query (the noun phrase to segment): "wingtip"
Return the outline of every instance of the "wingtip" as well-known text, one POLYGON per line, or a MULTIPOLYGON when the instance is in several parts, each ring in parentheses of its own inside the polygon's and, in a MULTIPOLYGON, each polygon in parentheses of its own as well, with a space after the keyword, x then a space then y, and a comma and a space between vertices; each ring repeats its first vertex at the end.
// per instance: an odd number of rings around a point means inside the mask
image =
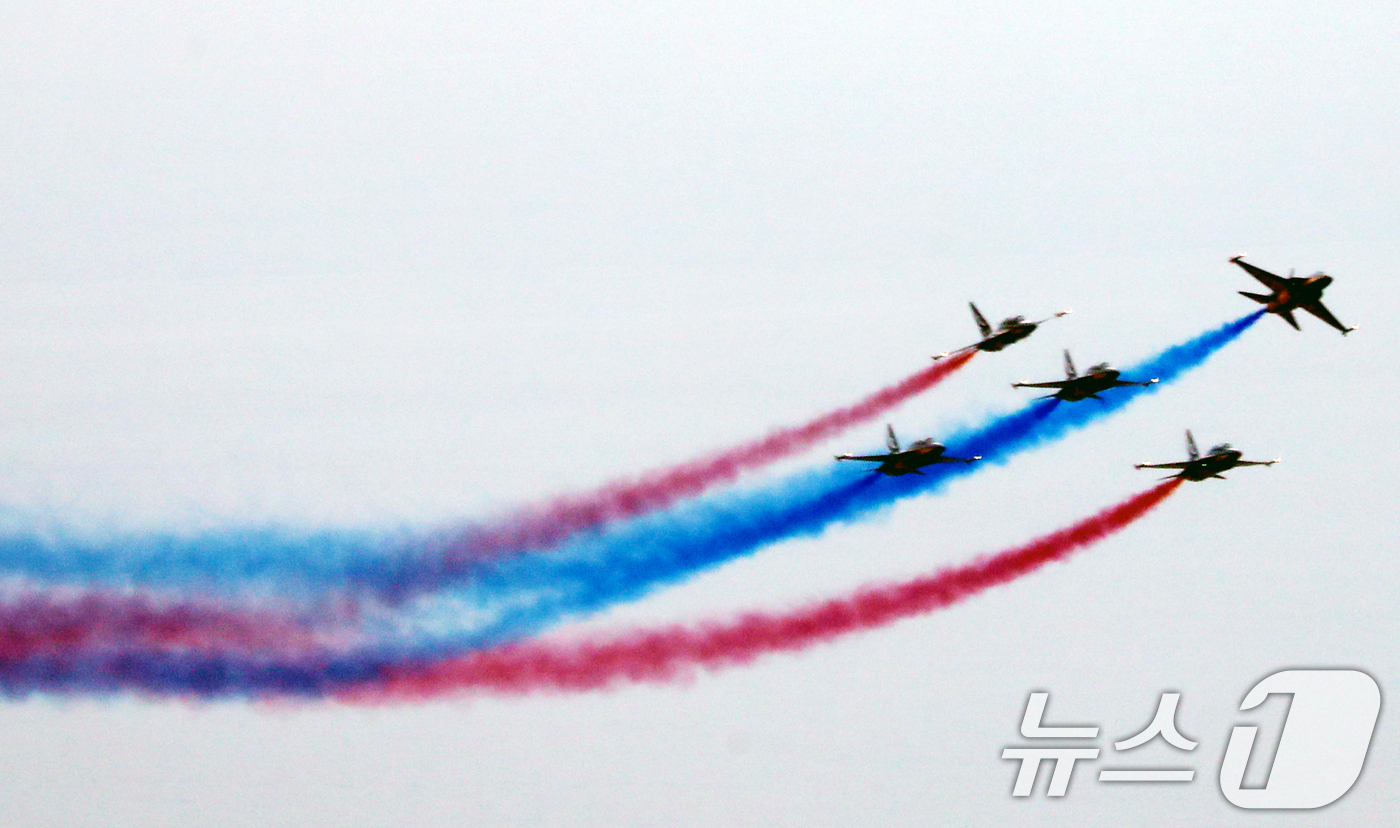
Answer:
POLYGON ((1071 308, 1065 308, 1065 309, 1055 314, 1056 318, 1071 314, 1074 310, 1071 308))
POLYGON ((1228 260, 1233 263, 1238 263, 1248 254, 1243 253, 1233 256, 1228 260))

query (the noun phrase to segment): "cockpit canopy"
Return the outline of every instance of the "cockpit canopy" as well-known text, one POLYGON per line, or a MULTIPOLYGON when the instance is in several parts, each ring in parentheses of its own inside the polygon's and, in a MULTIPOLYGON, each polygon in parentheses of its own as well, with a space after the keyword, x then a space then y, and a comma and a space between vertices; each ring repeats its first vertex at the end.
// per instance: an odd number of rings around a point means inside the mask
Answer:
POLYGON ((1232 450, 1231 444, 1227 443, 1221 443, 1210 448, 1208 455, 1214 455, 1223 454, 1232 450))
POLYGON ((1086 373, 1090 374, 1094 374, 1107 371, 1112 370, 1110 364, 1106 362, 1091 366, 1086 373))
POLYGON ((914 442, 907 448, 910 450, 931 448, 938 445, 934 439, 930 438, 926 438, 914 442))
POLYGON ((1000 324, 1000 329, 1003 331, 1009 330, 1017 326, 1024 324, 1025 320, 1024 316, 1014 316, 1005 319, 1000 324))

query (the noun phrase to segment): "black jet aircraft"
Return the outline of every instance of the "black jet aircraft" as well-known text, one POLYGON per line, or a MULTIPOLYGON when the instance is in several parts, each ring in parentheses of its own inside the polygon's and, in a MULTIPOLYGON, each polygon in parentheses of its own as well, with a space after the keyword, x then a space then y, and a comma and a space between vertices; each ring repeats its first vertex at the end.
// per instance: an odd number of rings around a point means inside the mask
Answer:
POLYGON ((981 459, 980 455, 969 458, 954 458, 943 455, 946 447, 929 438, 916 441, 906 449, 901 451, 899 443, 891 426, 887 425, 887 445, 889 453, 885 455, 857 456, 850 454, 837 455, 836 460, 854 460, 878 462, 882 464, 873 470, 892 476, 898 476, 906 474, 923 474, 921 469, 926 466, 941 463, 959 462, 970 463, 981 459))
POLYGON ((1048 318, 1034 322, 1027 322, 1023 316, 1013 316, 1002 321, 995 331, 978 310, 973 302, 969 305, 983 339, 977 343, 959 349, 934 356, 934 360, 946 358, 952 354, 970 350, 999 351, 1012 344, 1029 336, 1040 324, 1071 313, 1071 309, 1066 309, 1048 318))
POLYGON ((1241 459, 1243 453, 1234 449, 1227 443, 1216 445, 1203 458, 1199 453, 1190 430, 1186 430, 1188 461, 1160 464, 1136 464, 1134 468, 1165 469, 1181 470, 1177 474, 1168 476, 1193 481, 1200 481, 1211 478, 1225 479, 1220 472, 1242 466, 1269 466, 1279 462, 1278 458, 1268 461, 1246 461, 1241 459))
POLYGON ((1066 380, 1037 383, 1020 382, 1013 384, 1013 387, 1053 388, 1058 392, 1043 398, 1056 398, 1068 401, 1076 401, 1093 398, 1100 399, 1099 392, 1112 388, 1126 386, 1139 386, 1146 387, 1159 382, 1156 378, 1143 382, 1126 381, 1118 379, 1120 372, 1110 367, 1108 363, 1102 363, 1092 366, 1084 376, 1077 375, 1070 353, 1064 351, 1066 380))
POLYGON ((1320 271, 1308 277, 1294 277, 1292 269, 1288 278, 1280 277, 1244 261, 1240 255, 1229 259, 1270 289, 1272 293, 1267 295, 1242 291, 1238 293, 1266 306, 1268 312, 1277 314, 1296 329, 1300 329, 1292 311, 1300 309, 1311 314, 1337 329, 1344 335, 1357 328, 1342 325, 1320 301, 1323 291, 1333 282, 1333 278, 1320 271))

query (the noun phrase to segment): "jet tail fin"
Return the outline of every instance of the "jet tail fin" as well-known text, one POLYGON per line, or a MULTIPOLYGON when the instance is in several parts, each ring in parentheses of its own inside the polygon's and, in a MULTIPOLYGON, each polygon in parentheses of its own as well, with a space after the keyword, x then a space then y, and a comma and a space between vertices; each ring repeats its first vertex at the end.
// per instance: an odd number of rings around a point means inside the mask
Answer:
POLYGON ((1189 428, 1186 432, 1186 440, 1189 459, 1193 461, 1199 459, 1199 451, 1197 447, 1192 434, 1189 428))
POLYGON ((975 320, 981 334, 984 338, 992 335, 993 329, 976 307, 974 303, 968 302, 975 320))
POLYGON ((891 425, 887 424, 887 447, 890 453, 894 454, 900 452, 900 446, 896 436, 891 425))
POLYGON ((1068 379, 1075 379, 1077 375, 1069 350, 1064 350, 1064 358, 1066 375, 1068 379))

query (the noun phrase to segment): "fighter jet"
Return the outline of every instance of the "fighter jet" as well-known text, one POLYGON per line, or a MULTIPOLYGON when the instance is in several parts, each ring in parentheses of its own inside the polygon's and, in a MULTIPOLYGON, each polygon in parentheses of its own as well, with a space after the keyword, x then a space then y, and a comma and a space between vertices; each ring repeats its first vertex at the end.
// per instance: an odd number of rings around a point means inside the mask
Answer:
POLYGON ((1340 331, 1344 335, 1357 328, 1342 325, 1325 307, 1320 300, 1322 293, 1333 282, 1333 278, 1319 271, 1308 277, 1294 277, 1292 269, 1288 278, 1283 278, 1243 261, 1242 256, 1236 256, 1230 259, 1270 289, 1272 293, 1268 295, 1239 291, 1240 294, 1267 306, 1267 311, 1279 315, 1295 329, 1300 329, 1292 311, 1299 309, 1308 312, 1340 331))
POLYGON ((1022 382, 1014 383, 1012 387, 1051 388, 1057 389, 1056 393, 1042 399, 1056 398, 1068 401, 1077 401, 1091 398, 1100 399, 1099 392, 1112 388, 1126 386, 1149 386, 1158 382, 1156 378, 1143 382, 1126 381, 1118 379, 1120 372, 1110 367, 1108 363, 1102 363, 1092 366, 1084 376, 1077 375, 1070 353, 1066 350, 1064 354, 1066 379, 1061 381, 1034 383, 1022 382))
POLYGON ((959 462, 970 463, 981 459, 980 455, 969 458, 955 458, 944 456, 945 447, 930 438, 919 440, 910 445, 908 449, 902 451, 891 425, 887 425, 887 446, 889 451, 888 455, 858 456, 850 454, 837 455, 836 460, 853 460, 877 462, 882 464, 873 470, 892 476, 898 476, 908 474, 923 474, 921 469, 926 466, 941 463, 959 462))
POLYGON ((1165 469, 1178 469, 1179 473, 1168 476, 1193 481, 1200 481, 1210 478, 1226 479, 1219 473, 1240 466, 1269 466, 1279 462, 1279 457, 1269 461, 1245 461, 1241 459, 1242 453, 1234 449, 1227 443, 1220 444, 1211 448, 1205 457, 1201 457, 1189 428, 1186 433, 1188 461, 1160 464, 1136 464, 1134 468, 1165 469))
POLYGON ((959 349, 934 356, 934 360, 946 358, 952 354, 970 350, 999 351, 1011 344, 1028 337, 1040 324, 1071 313, 1071 309, 1066 309, 1048 318, 1034 322, 1028 322, 1021 316, 1014 316, 1003 320, 995 331, 978 310, 973 302, 969 305, 983 339, 977 343, 959 349))

